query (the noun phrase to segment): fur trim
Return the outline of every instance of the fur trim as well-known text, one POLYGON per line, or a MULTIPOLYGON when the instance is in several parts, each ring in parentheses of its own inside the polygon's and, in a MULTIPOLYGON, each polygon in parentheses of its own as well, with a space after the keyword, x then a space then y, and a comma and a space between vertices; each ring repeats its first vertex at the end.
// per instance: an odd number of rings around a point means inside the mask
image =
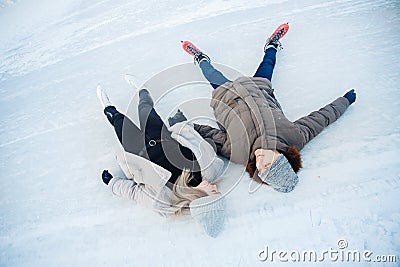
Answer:
POLYGON ((287 148, 287 150, 282 152, 289 162, 295 173, 298 173, 301 168, 302 168, 302 164, 301 160, 300 153, 296 146, 291 146, 287 148))

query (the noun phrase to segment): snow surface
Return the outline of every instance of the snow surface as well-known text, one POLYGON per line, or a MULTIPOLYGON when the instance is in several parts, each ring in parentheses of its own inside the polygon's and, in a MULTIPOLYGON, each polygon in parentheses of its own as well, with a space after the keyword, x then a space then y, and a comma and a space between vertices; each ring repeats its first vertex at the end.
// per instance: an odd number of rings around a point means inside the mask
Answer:
MULTIPOLYGON (((1 168, 0 201, 0 266, 261 266, 275 263, 259 261, 258 254, 267 244, 270 250, 317 250, 338 249, 337 240, 346 239, 350 250, 370 250, 376 255, 397 255, 397 263, 347 263, 348 266, 397 266, 400 255, 400 160, 398 155, 400 146, 400 78, 400 2, 395 0, 353 1, 346 0, 268 1, 177 1, 123 1, 119 0, 87 1, 77 0, 55 1, 48 0, 26 1, 0 0, 0 146, 1 168), (298 187, 292 192, 284 195, 264 186, 253 194, 248 194, 249 178, 246 174, 227 196, 227 215, 225 229, 216 239, 209 238, 188 216, 168 222, 152 212, 123 199, 114 197, 100 179, 101 171, 105 168, 118 175, 122 174, 114 158, 114 152, 118 145, 111 127, 107 124, 96 96, 95 89, 98 82, 108 89, 111 100, 123 111, 136 91, 124 81, 124 74, 131 73, 142 83, 164 69, 192 60, 181 49, 179 40, 191 40, 205 50, 213 60, 252 75, 261 59, 264 40, 280 23, 290 21, 290 30, 283 40, 284 50, 279 53, 273 81, 277 97, 289 118, 295 120, 341 96, 350 88, 357 88, 357 101, 338 121, 323 132, 302 150, 303 166, 298 187)), ((183 99, 211 93, 211 89, 203 87, 204 91, 173 97, 157 106, 164 119, 166 115, 166 105, 179 104, 183 99)), ((235 166, 225 174, 219 188, 223 191, 242 174, 241 166, 235 166)), ((335 264, 327 260, 319 266, 335 264)), ((197 110, 185 110, 194 114, 197 110)))

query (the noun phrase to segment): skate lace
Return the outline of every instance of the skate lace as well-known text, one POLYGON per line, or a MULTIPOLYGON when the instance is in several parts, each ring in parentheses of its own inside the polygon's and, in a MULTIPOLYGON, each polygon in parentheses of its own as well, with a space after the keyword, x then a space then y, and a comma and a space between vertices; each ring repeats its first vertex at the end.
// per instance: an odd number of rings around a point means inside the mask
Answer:
POLYGON ((202 53, 200 52, 191 46, 189 45, 188 44, 187 49, 193 53, 196 58, 198 56, 202 53))
POLYGON ((279 40, 282 35, 285 31, 284 28, 282 28, 271 38, 269 38, 264 47, 264 51, 266 51, 268 45, 272 44, 276 44, 276 48, 279 50, 283 49, 283 47, 280 41, 279 40))
POLYGON ((199 51, 191 46, 189 45, 188 44, 187 49, 190 50, 194 55, 194 64, 199 63, 200 58, 201 56, 207 60, 209 62, 210 62, 210 58, 205 54, 203 52, 199 51))
POLYGON ((278 41, 283 33, 284 33, 284 29, 282 28, 283 29, 279 30, 275 36, 271 38, 271 41, 274 42, 278 41))

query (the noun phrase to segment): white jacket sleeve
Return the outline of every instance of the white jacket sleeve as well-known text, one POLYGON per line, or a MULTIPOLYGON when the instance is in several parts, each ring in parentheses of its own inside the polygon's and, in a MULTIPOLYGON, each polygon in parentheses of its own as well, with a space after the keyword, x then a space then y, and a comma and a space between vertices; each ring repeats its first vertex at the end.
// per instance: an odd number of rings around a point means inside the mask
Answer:
POLYGON ((168 129, 171 131, 171 136, 183 146, 187 147, 194 153, 199 164, 201 168, 201 173, 204 179, 212 183, 216 181, 223 172, 224 164, 222 160, 218 158, 213 148, 206 140, 202 138, 200 134, 195 130, 193 125, 185 121, 185 122, 176 123, 176 124, 168 129))
POLYGON ((137 204, 144 206, 153 210, 165 217, 171 215, 171 212, 169 211, 170 203, 170 197, 171 191, 165 186, 158 191, 154 191, 152 187, 148 185, 135 183, 133 180, 117 178, 112 178, 109 183, 109 187, 113 194, 135 202, 137 204))
POLYGON ((133 201, 138 204, 154 209, 163 216, 167 216, 165 210, 170 207, 171 190, 166 185, 171 175, 172 174, 159 166, 145 159, 133 154, 122 152, 117 154, 117 160, 128 179, 114 178, 110 180, 109 187, 113 194, 133 201))
POLYGON ((171 176, 171 173, 158 165, 153 163, 150 161, 139 156, 129 153, 125 152, 117 153, 117 160, 124 173, 128 179, 133 179, 136 183, 145 185, 151 187, 153 191, 157 192, 161 190, 166 184, 171 176))
POLYGON ((133 181, 133 180, 117 178, 112 178, 109 183, 109 187, 113 194, 117 195, 118 196, 123 197, 130 200, 135 200, 136 194, 138 190, 138 184, 133 181))

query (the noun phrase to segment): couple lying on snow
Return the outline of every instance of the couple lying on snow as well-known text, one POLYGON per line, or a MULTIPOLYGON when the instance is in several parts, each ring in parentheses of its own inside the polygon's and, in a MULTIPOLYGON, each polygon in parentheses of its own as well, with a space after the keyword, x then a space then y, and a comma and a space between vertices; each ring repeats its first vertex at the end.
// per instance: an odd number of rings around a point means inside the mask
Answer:
POLYGON ((326 127, 338 119, 355 100, 356 95, 353 89, 319 110, 292 122, 286 118, 280 105, 274 95, 271 83, 272 75, 276 60, 276 54, 281 46, 279 40, 286 32, 280 35, 274 34, 268 39, 264 48, 265 53, 262 61, 253 77, 240 77, 232 82, 211 65, 209 57, 190 43, 187 47, 197 62, 203 74, 213 88, 211 104, 220 129, 205 125, 189 123, 180 111, 169 119, 170 127, 166 126, 153 107, 153 101, 147 89, 139 90, 139 99, 138 110, 140 129, 127 117, 118 111, 111 103, 104 89, 99 86, 97 92, 105 113, 125 151, 117 154, 117 159, 127 179, 113 177, 107 170, 103 171, 102 178, 114 194, 128 198, 153 209, 165 216, 176 215, 188 210, 195 220, 202 225, 207 234, 214 237, 222 230, 224 218, 224 199, 214 182, 222 172, 224 162, 215 156, 215 152, 235 163, 243 164, 252 178, 261 183, 271 186, 279 192, 291 192, 298 182, 297 173, 301 167, 300 150, 326 127))

